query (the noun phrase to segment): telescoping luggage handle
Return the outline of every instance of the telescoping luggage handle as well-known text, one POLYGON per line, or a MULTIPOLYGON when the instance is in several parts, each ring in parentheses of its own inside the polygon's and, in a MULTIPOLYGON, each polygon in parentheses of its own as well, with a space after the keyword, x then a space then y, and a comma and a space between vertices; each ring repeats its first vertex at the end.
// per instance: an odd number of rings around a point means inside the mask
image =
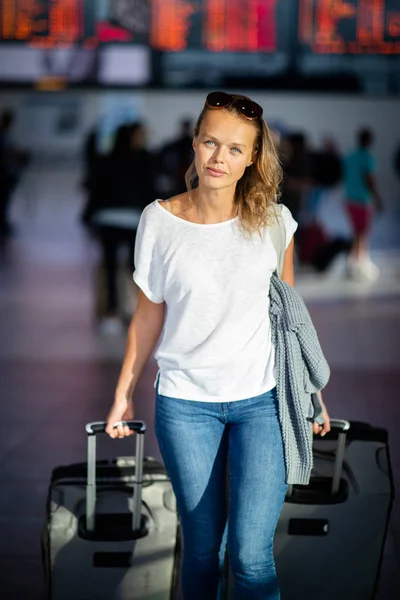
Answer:
MULTIPOLYGON (((87 459, 87 482, 86 505, 86 527, 88 532, 93 532, 95 528, 96 488, 96 435, 100 433, 105 433, 107 422, 90 422, 85 427, 88 436, 87 459)), ((146 431, 146 424, 142 421, 121 421, 114 424, 114 428, 119 425, 127 426, 136 433, 136 445, 135 468, 135 480, 133 486, 133 504, 132 527, 133 531, 139 530, 141 525, 141 497, 143 478, 144 440, 144 434, 146 431)))
POLYGON ((340 486, 340 480, 342 472, 343 465, 345 453, 346 443, 346 434, 350 427, 350 422, 346 420, 335 419, 331 419, 330 424, 331 428, 340 430, 338 437, 338 441, 336 453, 336 457, 334 467, 334 471, 332 485, 332 494, 336 494, 339 490, 340 486))
MULTIPOLYGON (((334 468, 332 483, 331 494, 336 494, 340 488, 340 483, 345 453, 347 432, 350 428, 350 422, 346 420, 336 419, 331 419, 330 421, 331 429, 337 429, 339 430, 337 447, 334 468)), ((291 496, 293 492, 293 485, 288 485, 287 496, 291 496)))

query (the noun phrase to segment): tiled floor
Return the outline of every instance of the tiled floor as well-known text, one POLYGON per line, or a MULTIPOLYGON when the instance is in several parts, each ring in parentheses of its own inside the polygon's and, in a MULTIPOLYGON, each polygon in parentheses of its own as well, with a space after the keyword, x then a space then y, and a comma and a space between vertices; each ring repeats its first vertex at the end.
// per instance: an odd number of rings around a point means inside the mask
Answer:
MULTIPOLYGON (((76 217, 81 201, 78 184, 79 174, 73 169, 54 169, 50 172, 32 171, 16 198, 14 214, 18 234, 0 256, 0 370, 1 392, 0 415, 0 533, 0 596, 2 600, 43 600, 42 573, 40 555, 40 531, 43 524, 45 498, 51 469, 57 465, 84 460, 86 441, 83 428, 86 421, 104 419, 111 401, 124 346, 123 338, 104 338, 96 330, 92 316, 93 298, 93 264, 96 258, 96 250, 77 225, 76 217)), ((377 255, 383 267, 381 285, 362 289, 346 284, 337 273, 323 279, 307 274, 298 277, 298 286, 307 300, 332 370, 332 379, 324 395, 332 416, 366 421, 388 428, 393 468, 396 481, 400 487, 400 444, 398 432, 400 409, 398 398, 400 355, 400 279, 394 249, 377 255)), ((385 553, 379 600, 391 600, 400 597, 400 506, 395 502, 385 553)), ((136 394, 136 415, 150 424, 145 453, 159 456, 152 425, 154 364, 151 360, 146 368, 136 394)), ((104 457, 129 452, 132 442, 104 439, 102 444, 104 457)))

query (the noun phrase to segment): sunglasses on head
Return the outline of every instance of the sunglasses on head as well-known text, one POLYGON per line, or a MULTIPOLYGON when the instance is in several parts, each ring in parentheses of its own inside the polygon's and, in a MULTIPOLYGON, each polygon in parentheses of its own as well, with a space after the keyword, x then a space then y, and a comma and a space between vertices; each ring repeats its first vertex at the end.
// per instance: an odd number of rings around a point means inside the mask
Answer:
POLYGON ((205 106, 209 108, 226 108, 229 106, 234 106, 235 108, 241 115, 250 120, 261 119, 263 114, 263 110, 261 106, 255 102, 249 99, 224 92, 216 91, 208 94, 206 98, 205 106))

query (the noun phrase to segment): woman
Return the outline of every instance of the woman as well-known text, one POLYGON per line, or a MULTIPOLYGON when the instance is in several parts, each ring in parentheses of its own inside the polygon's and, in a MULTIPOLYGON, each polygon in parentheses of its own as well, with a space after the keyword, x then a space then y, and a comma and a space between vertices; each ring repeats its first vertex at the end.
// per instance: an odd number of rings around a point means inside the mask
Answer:
MULTIPOLYGON (((226 474, 228 456, 230 474, 228 551, 235 582, 236 598, 278 600, 279 592, 273 557, 273 537, 286 492, 284 456, 273 370, 274 354, 271 342, 268 294, 271 276, 277 265, 277 257, 268 233, 270 210, 276 202, 281 171, 270 133, 262 117, 262 108, 246 97, 214 92, 209 95, 196 125, 193 146, 196 158, 187 175, 188 192, 163 202, 155 201, 144 210, 137 234, 134 279, 141 290, 139 304, 130 327, 125 357, 113 405, 108 416, 107 431, 110 436, 121 438, 130 434, 128 427, 112 425, 120 420, 133 418, 132 394, 142 370, 157 342, 156 357, 159 367, 156 385, 156 431, 159 444, 176 496, 184 535, 184 554, 182 566, 182 588, 186 600, 211 600, 216 598, 218 582, 218 555, 226 521, 226 474)), ((297 226, 286 206, 279 206, 286 228, 286 251, 282 278, 293 285, 293 234, 297 226)), ((315 433, 330 429, 328 414, 324 427, 314 426, 315 433)))

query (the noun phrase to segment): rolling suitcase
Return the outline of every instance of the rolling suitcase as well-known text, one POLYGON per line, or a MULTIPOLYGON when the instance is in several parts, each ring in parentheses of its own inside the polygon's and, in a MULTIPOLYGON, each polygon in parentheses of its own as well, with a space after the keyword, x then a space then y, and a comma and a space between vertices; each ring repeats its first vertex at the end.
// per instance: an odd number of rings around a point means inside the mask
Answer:
POLYGON ((387 431, 364 423, 332 420, 332 431, 323 438, 315 437, 313 446, 314 468, 309 486, 290 486, 279 520, 275 537, 276 566, 283 600, 296 600, 303 597, 309 600, 372 600, 376 595, 385 541, 394 494, 393 480, 391 472, 387 431))
POLYGON ((42 534, 42 551, 48 600, 169 600, 173 597, 178 578, 179 548, 178 521, 174 494, 164 466, 150 458, 143 458, 145 423, 137 421, 127 422, 136 433, 136 457, 118 457, 113 461, 96 461, 96 435, 105 431, 105 423, 89 423, 86 427, 88 438, 88 458, 86 463, 56 468, 52 474, 47 505, 47 517, 42 534))
MULTIPOLYGON (((323 438, 314 436, 313 448, 314 466, 309 486, 289 486, 275 534, 274 551, 282 600, 372 600, 376 595, 386 536, 394 495, 394 490, 388 446, 388 434, 386 430, 373 427, 365 423, 331 419, 331 432, 323 438)), ((234 600, 234 583, 226 560, 224 580, 229 583, 222 586, 222 597, 234 600)))

